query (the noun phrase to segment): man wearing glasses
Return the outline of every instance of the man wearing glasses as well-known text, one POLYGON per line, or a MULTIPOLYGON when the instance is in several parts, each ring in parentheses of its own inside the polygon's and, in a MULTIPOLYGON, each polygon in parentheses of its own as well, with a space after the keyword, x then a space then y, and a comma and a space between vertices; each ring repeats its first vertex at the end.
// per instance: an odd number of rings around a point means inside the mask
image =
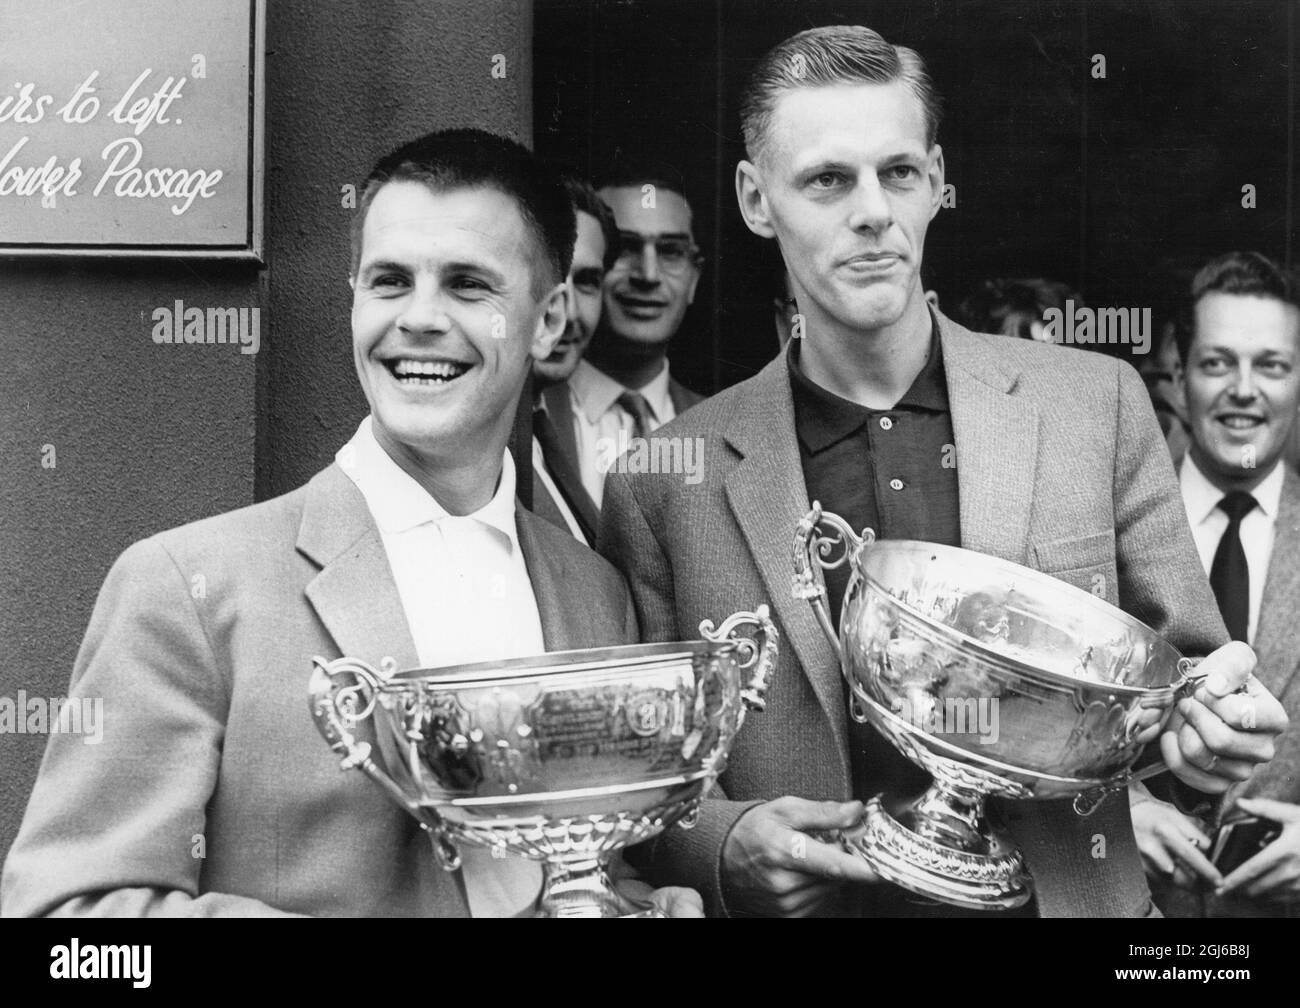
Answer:
POLYGON ((604 281, 604 309, 602 321, 584 359, 571 376, 578 467, 584 486, 598 508, 601 503, 605 474, 621 450, 632 438, 643 438, 703 398, 671 378, 666 352, 694 297, 703 260, 693 238, 691 207, 678 184, 649 174, 635 172, 612 177, 598 192, 613 212, 619 231, 618 254, 604 281))

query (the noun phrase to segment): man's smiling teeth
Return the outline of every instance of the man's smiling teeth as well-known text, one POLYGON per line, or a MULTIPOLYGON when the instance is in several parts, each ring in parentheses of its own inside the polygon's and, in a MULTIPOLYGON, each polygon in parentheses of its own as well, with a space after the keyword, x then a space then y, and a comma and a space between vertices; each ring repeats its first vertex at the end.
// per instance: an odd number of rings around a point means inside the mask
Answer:
POLYGON ((421 361, 409 359, 403 359, 388 363, 390 369, 398 380, 406 384, 434 384, 448 382, 460 376, 468 370, 469 366, 449 361, 421 361))
POLYGON ((1235 429, 1247 429, 1257 426, 1262 423, 1262 419, 1241 415, 1226 415, 1219 418, 1221 422, 1230 428, 1235 429))

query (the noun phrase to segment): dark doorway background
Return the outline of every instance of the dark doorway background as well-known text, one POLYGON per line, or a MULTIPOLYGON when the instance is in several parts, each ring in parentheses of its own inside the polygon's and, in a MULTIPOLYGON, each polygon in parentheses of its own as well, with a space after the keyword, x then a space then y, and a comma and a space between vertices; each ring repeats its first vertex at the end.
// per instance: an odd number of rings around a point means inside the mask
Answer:
POLYGON ((982 278, 1036 275, 1066 281, 1094 305, 1162 308, 1177 296, 1176 278, 1215 254, 1235 248, 1255 249, 1291 265, 1295 172, 1293 60, 1297 5, 1279 0, 1148 0, 1141 2, 1014 0, 867 0, 855 3, 716 0, 536 0, 534 123, 536 149, 593 174, 616 158, 646 159, 682 173, 695 211, 697 237, 709 260, 695 303, 671 352, 674 374, 703 393, 714 392, 755 372, 777 352, 771 305, 776 249, 747 231, 736 210, 732 176, 743 151, 738 124, 738 92, 753 63, 776 42, 804 28, 835 23, 863 23, 924 56, 946 105, 939 137, 957 204, 940 212, 928 235, 924 278, 949 308, 982 278), (1106 79, 1092 78, 1093 54, 1106 56, 1106 79), (1242 186, 1255 186, 1257 208, 1242 208, 1242 186))

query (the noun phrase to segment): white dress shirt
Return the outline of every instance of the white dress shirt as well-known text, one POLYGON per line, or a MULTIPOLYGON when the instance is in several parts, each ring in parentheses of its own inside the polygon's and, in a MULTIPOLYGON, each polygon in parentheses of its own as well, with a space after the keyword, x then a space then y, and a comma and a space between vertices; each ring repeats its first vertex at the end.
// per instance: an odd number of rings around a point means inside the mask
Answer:
MULTIPOLYGON (((422 486, 391 459, 375 438, 369 416, 335 458, 363 496, 379 530, 421 666, 427 668, 540 654, 545 649, 537 603, 518 539, 515 516, 516 475, 510 453, 505 451, 496 494, 483 508, 468 516, 452 516, 422 486)), ((495 858, 485 849, 461 844, 463 874, 472 916, 512 916, 530 912, 540 888, 541 872, 538 864, 518 857, 495 858)))
MULTIPOLYGON (((611 448, 621 443, 620 434, 629 440, 634 434, 634 417, 617 404, 617 399, 628 389, 583 359, 568 381, 573 409, 580 475, 584 485, 597 507, 601 507, 606 470, 618 455, 611 448)), ((665 359, 662 370, 645 386, 637 390, 646 400, 654 419, 653 430, 676 417, 669 390, 669 366, 665 359)))
MULTIPOLYGON (((1249 578, 1249 613, 1247 635, 1250 644, 1254 641, 1274 538, 1275 528, 1284 476, 1282 466, 1280 462, 1251 493, 1258 505, 1241 519, 1240 536, 1247 563, 1249 578)), ((1216 488, 1198 468, 1189 453, 1182 462, 1180 473, 1180 487, 1189 522, 1203 566, 1208 576, 1218 547, 1229 521, 1228 516, 1217 505, 1226 494, 1216 488)))

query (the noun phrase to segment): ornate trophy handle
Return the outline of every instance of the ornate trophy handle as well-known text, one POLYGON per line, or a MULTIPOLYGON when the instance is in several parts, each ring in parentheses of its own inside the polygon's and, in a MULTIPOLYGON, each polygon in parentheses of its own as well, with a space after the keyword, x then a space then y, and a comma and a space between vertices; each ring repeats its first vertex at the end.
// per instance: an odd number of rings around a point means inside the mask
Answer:
POLYGON ((712 620, 703 620, 699 627, 702 637, 716 643, 732 642, 736 645, 740 670, 751 670, 748 680, 742 688, 741 697, 746 709, 761 712, 765 709, 768 680, 777 660, 780 634, 770 617, 769 607, 763 603, 753 612, 741 611, 728 616, 716 630, 712 620), (755 636, 761 640, 739 635, 737 631, 742 625, 756 628, 755 636))
POLYGON ((866 547, 875 541, 875 531, 866 527, 859 536, 838 514, 823 512, 819 502, 814 500, 812 510, 801 519, 794 533, 792 590, 795 598, 809 601, 824 634, 842 663, 841 645, 826 605, 826 590, 815 569, 834 570, 857 556, 866 547), (831 527, 838 535, 826 535, 819 532, 821 524, 831 527), (832 551, 843 545, 843 554, 831 560, 832 551))
MULTIPOLYGON (((1165 760, 1159 760, 1136 771, 1127 772, 1104 784, 1080 793, 1074 800, 1073 807, 1076 813, 1085 817, 1091 815, 1109 794, 1125 790, 1130 784, 1139 782, 1166 772, 1169 768, 1165 760)), ((1192 694, 1206 678, 1206 674, 1195 672, 1201 660, 1184 657, 1177 663, 1178 679, 1174 684, 1174 702, 1192 694)))
MULTIPOLYGON (((370 743, 355 738, 351 728, 372 715, 385 675, 364 661, 343 657, 329 662, 318 656, 313 658, 313 669, 309 682, 309 710, 318 729, 332 750, 341 757, 341 770, 359 769, 375 782, 400 806, 408 811, 430 835, 435 854, 441 866, 449 872, 458 870, 462 862, 437 812, 413 799, 373 758, 370 743)), ((385 672, 392 673, 391 659, 386 659, 383 665, 385 672)))
POLYGON ((1191 695, 1208 675, 1196 671, 1202 659, 1182 657, 1177 664, 1177 670, 1179 674, 1179 679, 1174 685, 1175 693, 1182 693, 1184 697, 1191 695))

